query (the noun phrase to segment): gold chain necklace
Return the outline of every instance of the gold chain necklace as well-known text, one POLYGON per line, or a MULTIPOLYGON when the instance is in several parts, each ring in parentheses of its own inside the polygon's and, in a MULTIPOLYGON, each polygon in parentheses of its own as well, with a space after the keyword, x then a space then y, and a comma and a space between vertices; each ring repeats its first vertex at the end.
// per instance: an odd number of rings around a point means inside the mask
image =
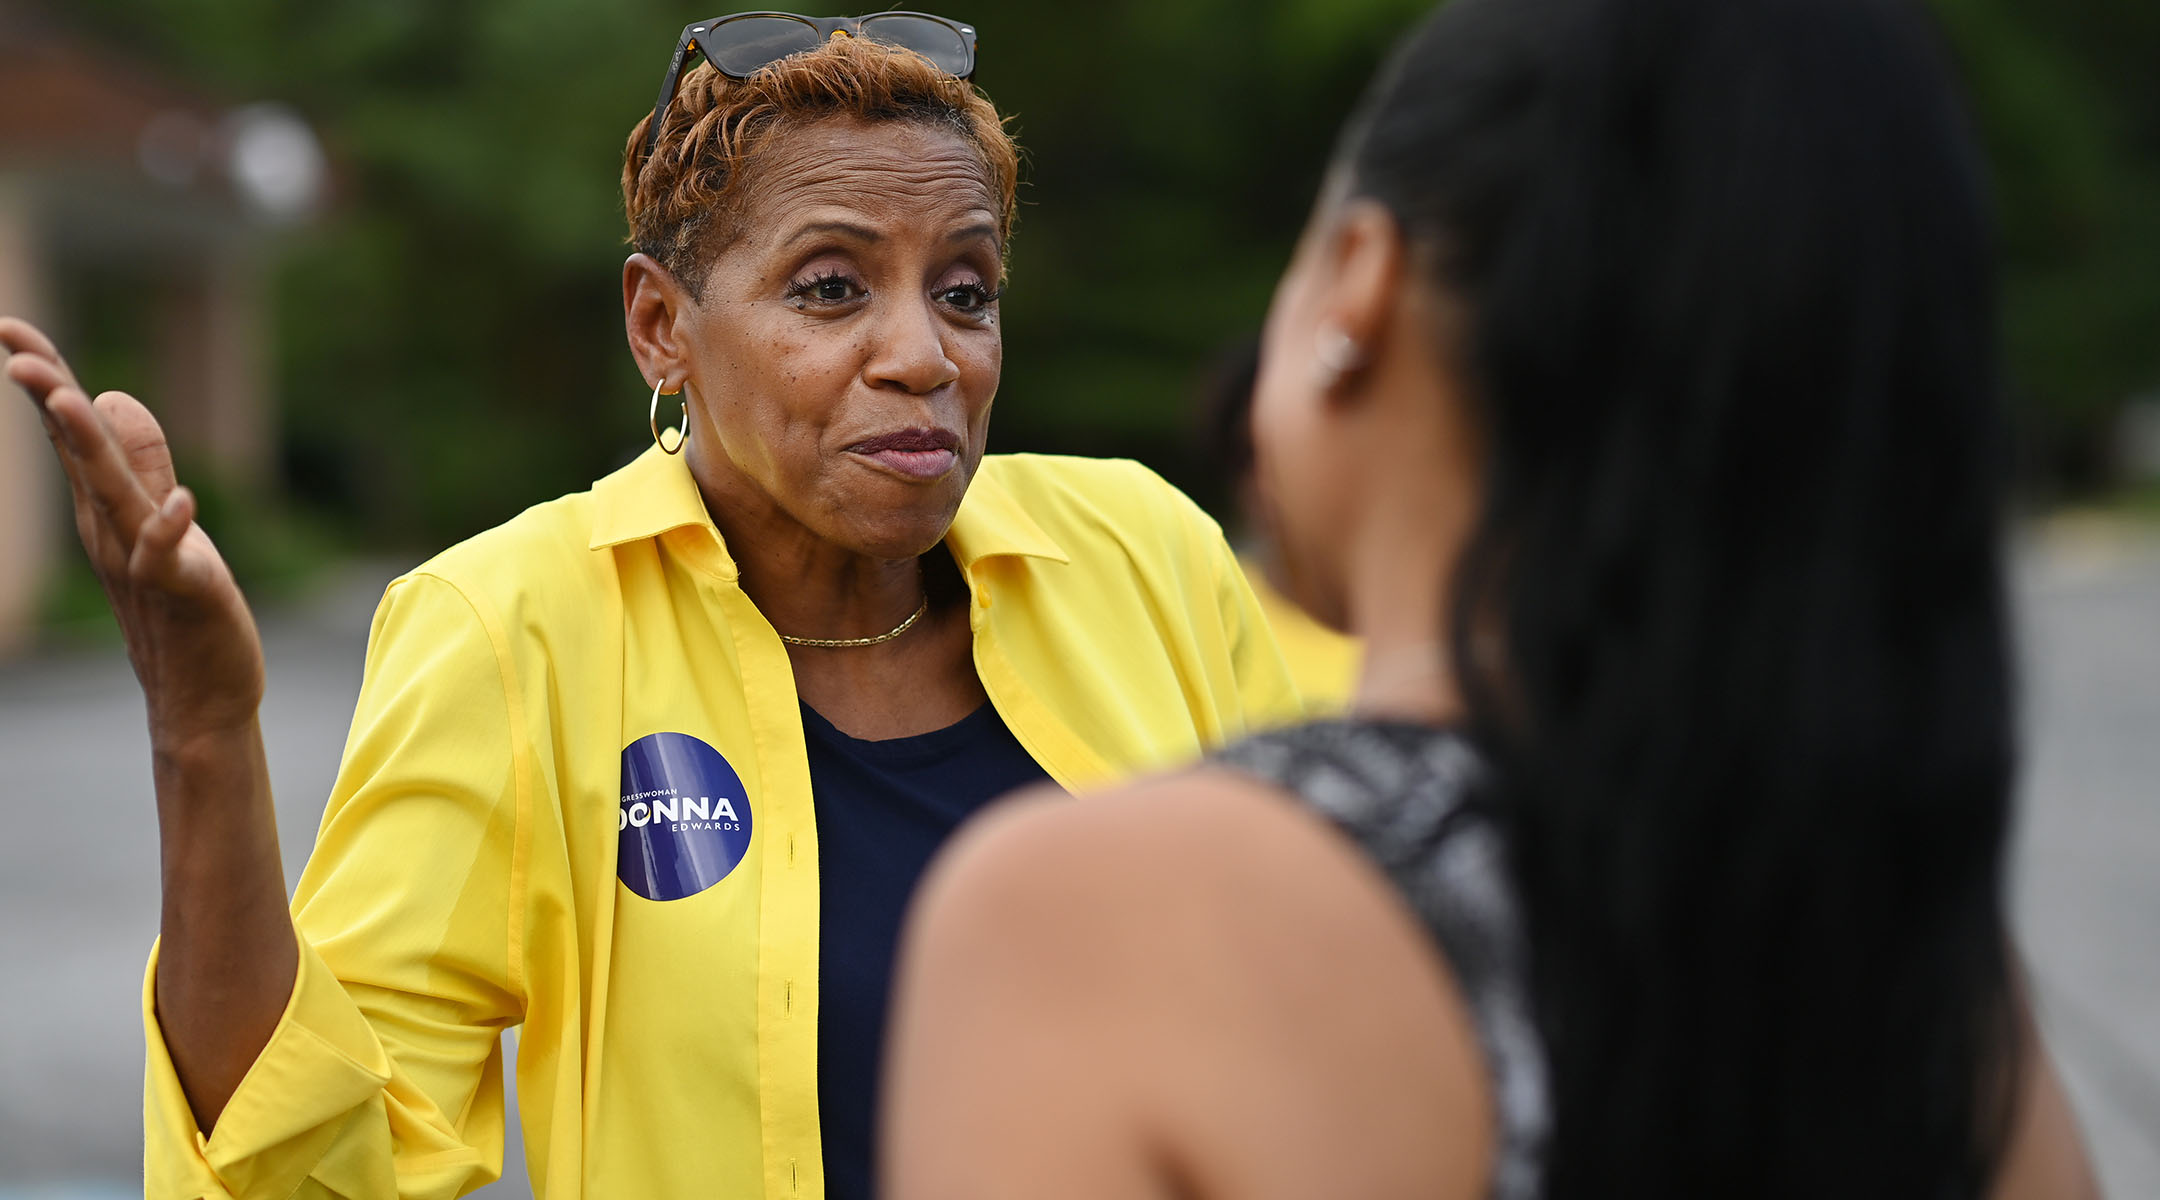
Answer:
POLYGON ((786 644, 814 648, 850 648, 871 646, 891 641, 906 633, 927 611, 929 599, 927 593, 917 609, 896 627, 882 634, 867 637, 847 639, 826 639, 798 637, 784 633, 777 634, 786 644))

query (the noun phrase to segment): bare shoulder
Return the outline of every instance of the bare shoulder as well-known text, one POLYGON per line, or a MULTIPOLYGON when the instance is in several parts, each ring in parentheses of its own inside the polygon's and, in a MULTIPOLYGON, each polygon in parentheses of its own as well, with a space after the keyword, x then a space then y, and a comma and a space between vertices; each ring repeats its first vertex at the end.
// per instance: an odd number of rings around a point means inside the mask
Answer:
POLYGON ((1043 981, 1069 974, 1060 986, 1115 986, 1094 970, 1103 955, 1137 968, 1148 955, 1174 952, 1176 940, 1160 923, 1136 918, 1200 902, 1211 894, 1197 874, 1252 844, 1310 842, 1305 851, 1326 857, 1316 830, 1259 782, 1218 770, 1193 770, 1075 799, 1049 787, 1017 793, 976 818, 938 855, 918 892, 910 923, 910 951, 947 961, 980 957, 1010 976, 1026 974, 1043 981))
POLYGON ((990 943, 1016 939, 1039 943, 1046 929, 1056 929, 1056 957, 1066 963, 1099 948, 1131 963, 1149 953, 1183 954, 1182 930, 1160 918, 1172 913, 1207 911, 1238 924, 1266 925, 1277 910, 1332 910, 1331 893, 1372 891, 1370 873, 1349 844, 1275 787, 1227 769, 1201 768, 1153 778, 1077 799, 1048 788, 1021 793, 990 810, 964 830, 936 861, 918 897, 916 921, 924 936, 965 937, 990 943))
POLYGON ((1069 897, 1075 888, 1129 895, 1132 889, 1179 888, 1193 883, 1188 855, 1267 841, 1307 842, 1306 851, 1326 855, 1324 829, 1271 786, 1229 770, 1202 768, 1152 778, 1076 799, 1050 787, 1030 789, 1005 800, 971 823, 941 855, 925 888, 925 903, 956 898, 1008 899, 1049 888, 1069 897))
MULTIPOLYGON (((1368 1195, 1474 1195, 1489 1167, 1491 1115, 1474 1034, 1451 978, 1412 914, 1354 846, 1278 789, 1230 770, 1205 767, 1080 799, 1028 794, 994 809, 949 847, 926 882, 910 925, 896 1030, 903 1043, 948 1020, 951 1005, 976 1013, 938 1053, 985 1056, 985 1069, 1060 1078, 1060 1104, 1092 1103, 1111 1128, 1129 1129, 1190 1194, 1268 1197, 1350 1192, 1368 1195), (1365 1177, 1346 1181, 1345 1162, 1365 1177)), ((1024 1083, 976 1078, 958 1105, 1005 1093, 1016 1111, 1046 1112, 1024 1083)), ((899 1047, 900 1094, 924 1094, 909 1077, 932 1051, 899 1047)), ((1007 1129, 998 1134, 1013 1146, 1030 1144, 1026 1133, 1007 1129)), ((1088 1122, 1068 1112, 1059 1121, 1069 1135, 1088 1122)), ((1099 1146, 1092 1163, 1117 1161, 1099 1146)), ((917 1168, 922 1156, 895 1148, 917 1168)))

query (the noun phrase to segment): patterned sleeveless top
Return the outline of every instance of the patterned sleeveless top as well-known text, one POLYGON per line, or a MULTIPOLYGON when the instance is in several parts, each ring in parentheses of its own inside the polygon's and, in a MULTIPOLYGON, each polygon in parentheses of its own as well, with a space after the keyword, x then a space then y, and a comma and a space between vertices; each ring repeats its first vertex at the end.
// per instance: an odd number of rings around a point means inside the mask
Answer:
POLYGON ((1534 1024, 1528 989, 1528 949, 1499 830, 1469 795, 1483 768, 1477 754, 1461 736, 1426 726, 1365 721, 1313 723, 1257 736, 1222 750, 1214 761, 1263 779, 1301 798, 1360 846, 1409 901, 1440 949, 1469 1007, 1488 1070, 1498 1124, 1492 1200, 1536 1200, 1542 1194, 1542 1165, 1552 1117, 1544 1046, 1534 1024))

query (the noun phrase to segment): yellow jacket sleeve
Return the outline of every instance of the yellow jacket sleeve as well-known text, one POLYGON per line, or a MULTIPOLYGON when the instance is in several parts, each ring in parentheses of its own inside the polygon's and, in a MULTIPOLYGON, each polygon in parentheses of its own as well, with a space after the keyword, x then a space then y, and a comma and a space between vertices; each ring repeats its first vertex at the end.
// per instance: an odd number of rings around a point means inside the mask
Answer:
POLYGON ((1301 691, 1261 603, 1234 552, 1217 527, 1208 548, 1217 572, 1216 594, 1230 642, 1233 665, 1246 716, 1246 727, 1249 732, 1297 723, 1308 715, 1301 691))
POLYGON ((453 1197, 500 1176, 503 1141, 500 1032, 518 1021, 523 1006, 518 953, 523 917, 518 833, 529 809, 530 745, 522 737, 514 676, 497 621, 451 584, 431 575, 412 575, 392 585, 375 617, 364 681, 340 773, 292 907, 301 960, 288 1008, 208 1137, 199 1133, 164 1046, 153 1003, 154 955, 142 998, 146 1037, 146 1192, 149 1197, 453 1197))

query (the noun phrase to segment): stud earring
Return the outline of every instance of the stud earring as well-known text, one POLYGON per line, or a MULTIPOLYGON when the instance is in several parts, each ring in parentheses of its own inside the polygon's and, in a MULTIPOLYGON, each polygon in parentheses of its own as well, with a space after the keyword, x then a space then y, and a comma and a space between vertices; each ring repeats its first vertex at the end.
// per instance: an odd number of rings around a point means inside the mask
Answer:
POLYGON ((1354 339, 1338 326, 1330 324, 1322 327, 1318 333, 1314 356, 1315 384, 1322 392, 1331 392, 1338 388, 1346 377, 1365 366, 1364 353, 1354 339))

